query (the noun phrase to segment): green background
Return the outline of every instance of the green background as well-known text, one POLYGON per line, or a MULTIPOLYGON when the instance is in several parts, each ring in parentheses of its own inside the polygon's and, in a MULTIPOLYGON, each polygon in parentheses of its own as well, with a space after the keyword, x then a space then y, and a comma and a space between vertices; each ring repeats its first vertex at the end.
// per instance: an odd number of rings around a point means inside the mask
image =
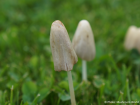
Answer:
POLYGON ((129 51, 129 52, 124 49, 124 38, 126 34, 128 27, 132 25, 140 26, 140 11, 139 7, 140 1, 138 0, 66 0, 1 0, 0 3, 0 105, 7 105, 11 102, 11 105, 29 105, 27 104, 37 105, 37 103, 40 105, 70 105, 69 87, 68 86, 67 73, 63 71, 61 72, 55 72, 52 59, 52 55, 50 47, 50 28, 53 21, 58 20, 62 21, 66 28, 69 34, 70 39, 72 40, 77 26, 80 20, 84 19, 88 20, 93 30, 96 47, 96 57, 92 62, 87 62, 88 82, 83 82, 81 75, 82 65, 82 61, 80 58, 72 71, 76 100, 78 105, 103 105, 105 101, 127 101, 134 100, 132 101, 140 100, 140 86, 139 79, 140 56, 136 50, 129 51), (10 90, 13 84, 13 91, 10 90), (38 97, 38 93, 40 96, 38 97))

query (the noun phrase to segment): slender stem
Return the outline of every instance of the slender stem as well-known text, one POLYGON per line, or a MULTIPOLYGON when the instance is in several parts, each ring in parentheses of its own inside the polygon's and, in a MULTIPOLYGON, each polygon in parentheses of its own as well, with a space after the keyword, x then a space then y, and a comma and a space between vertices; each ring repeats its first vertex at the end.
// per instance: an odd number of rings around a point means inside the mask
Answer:
POLYGON ((72 105, 76 105, 75 96, 74 91, 72 78, 71 71, 67 71, 69 84, 70 93, 71 99, 71 103, 72 105))
POLYGON ((87 81, 87 70, 86 61, 84 60, 82 60, 82 77, 84 81, 87 81))

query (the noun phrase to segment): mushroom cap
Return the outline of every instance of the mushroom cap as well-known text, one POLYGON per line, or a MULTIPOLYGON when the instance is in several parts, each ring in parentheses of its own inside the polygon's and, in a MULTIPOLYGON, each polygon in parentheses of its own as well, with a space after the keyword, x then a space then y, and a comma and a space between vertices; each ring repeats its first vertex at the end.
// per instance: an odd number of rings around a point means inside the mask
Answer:
POLYGON ((135 45, 138 34, 137 33, 137 27, 135 26, 130 26, 127 32, 125 39, 124 46, 126 50, 131 50, 135 48, 135 45))
POLYGON ((65 27, 61 21, 57 20, 53 22, 51 26, 50 39, 50 44, 52 52, 53 59, 54 63, 54 69, 57 71, 62 71, 60 70, 69 71, 73 69, 73 65, 78 61, 77 56, 72 46, 68 33, 65 27))
POLYGON ((89 61, 93 60, 95 56, 96 51, 95 50, 95 46, 93 33, 90 25, 88 21, 86 20, 81 20, 79 23, 77 28, 72 42, 74 49, 76 52, 77 56, 84 60, 89 61))
POLYGON ((138 50, 139 54, 140 52, 140 28, 138 28, 137 31, 138 36, 137 37, 135 45, 137 50, 138 50))

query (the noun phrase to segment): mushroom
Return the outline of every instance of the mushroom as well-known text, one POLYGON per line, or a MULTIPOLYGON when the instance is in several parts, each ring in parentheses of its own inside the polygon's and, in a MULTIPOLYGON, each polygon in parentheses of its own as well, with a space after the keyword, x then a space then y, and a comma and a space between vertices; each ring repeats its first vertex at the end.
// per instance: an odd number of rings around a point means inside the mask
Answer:
POLYGON ((82 76, 83 80, 87 81, 87 72, 86 61, 90 61, 94 59, 95 55, 95 46, 93 34, 91 27, 88 21, 86 20, 81 20, 79 23, 77 28, 72 42, 74 49, 76 52, 77 56, 81 58, 82 60, 82 76))
POLYGON ((60 71, 62 70, 67 71, 69 84, 70 93, 71 99, 71 103, 72 105, 76 105, 75 97, 74 92, 73 83, 72 78, 71 71, 73 68, 74 64, 78 62, 77 56, 74 50, 70 40, 69 37, 68 33, 65 27, 61 21, 57 20, 53 22, 51 26, 50 39, 50 45, 51 47, 53 59, 55 72, 56 71, 60 71))
MULTIPOLYGON (((126 50, 130 50, 134 49, 138 50, 139 54, 140 52, 140 28, 138 28, 135 26, 130 26, 127 32, 125 39, 124 48, 125 46, 126 50)), ((136 76, 136 81, 138 81, 138 82, 137 82, 139 86, 139 70, 140 66, 139 64, 135 64, 137 65, 136 76)))
POLYGON ((134 49, 136 44, 135 44, 138 36, 137 31, 137 27, 135 26, 130 26, 127 32, 125 39, 124 46, 126 50, 130 50, 134 49))

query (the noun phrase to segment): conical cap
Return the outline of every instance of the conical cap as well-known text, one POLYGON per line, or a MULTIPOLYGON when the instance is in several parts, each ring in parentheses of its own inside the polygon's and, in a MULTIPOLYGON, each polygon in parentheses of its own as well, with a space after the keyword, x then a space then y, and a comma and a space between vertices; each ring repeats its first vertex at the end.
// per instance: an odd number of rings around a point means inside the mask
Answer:
POLYGON ((124 46, 126 50, 130 50, 135 48, 135 45, 138 34, 137 33, 137 27, 133 26, 130 26, 127 32, 125 39, 124 46))
POLYGON ((69 71, 73 69, 73 65, 78 61, 77 56, 73 48, 70 40, 69 37, 68 33, 65 27, 61 21, 57 20, 53 22, 51 27, 50 38, 50 42, 52 53, 54 63, 54 67, 56 71, 62 71, 60 70, 69 71))
POLYGON ((95 51, 96 53, 95 48, 95 46, 93 34, 91 27, 88 21, 86 20, 81 20, 79 23, 77 28, 72 42, 74 49, 76 52, 77 56, 84 60, 89 61, 93 60, 95 56, 95 51))

